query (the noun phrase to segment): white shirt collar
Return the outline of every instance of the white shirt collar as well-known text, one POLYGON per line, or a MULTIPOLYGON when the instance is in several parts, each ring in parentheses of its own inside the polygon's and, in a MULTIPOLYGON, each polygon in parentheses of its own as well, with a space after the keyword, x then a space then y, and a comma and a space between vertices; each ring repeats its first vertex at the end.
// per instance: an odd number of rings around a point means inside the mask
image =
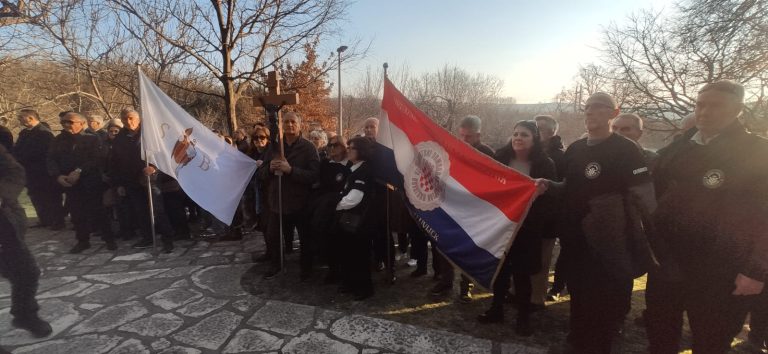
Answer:
POLYGON ((706 139, 703 136, 700 131, 697 131, 691 138, 690 140, 700 145, 707 145, 712 142, 713 139, 718 138, 719 134, 706 139))
POLYGON ((351 171, 353 172, 361 166, 365 161, 360 161, 360 162, 353 164, 350 168, 351 171))
POLYGON ((343 165, 347 165, 348 161, 348 159, 345 159, 340 161, 336 161, 332 159, 329 159, 330 163, 334 163, 343 165))

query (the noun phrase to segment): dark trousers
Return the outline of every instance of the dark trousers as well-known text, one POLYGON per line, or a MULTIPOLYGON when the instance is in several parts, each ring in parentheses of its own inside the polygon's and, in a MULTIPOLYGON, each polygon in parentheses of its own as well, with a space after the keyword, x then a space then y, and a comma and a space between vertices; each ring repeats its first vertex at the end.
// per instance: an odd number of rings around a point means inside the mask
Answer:
POLYGON ((342 284, 356 294, 365 294, 373 291, 373 287, 370 264, 371 260, 371 243, 370 230, 362 229, 359 232, 353 233, 340 232, 340 236, 343 246, 345 256, 342 260, 341 264, 342 284))
POLYGON ((113 211, 116 215, 116 218, 118 222, 119 228, 118 232, 121 237, 133 237, 138 227, 139 229, 135 210, 131 207, 130 198, 118 196, 117 203, 113 206, 113 211))
MULTIPOLYGON (((300 260, 302 273, 311 271, 314 260, 314 256, 312 239, 308 229, 310 224, 304 212, 297 212, 283 215, 284 245, 283 253, 287 248, 292 247, 285 237, 288 232, 292 234, 295 228, 299 233, 301 251, 300 260)), ((273 266, 279 269, 280 265, 280 215, 271 211, 269 221, 267 225, 266 241, 267 253, 273 266)))
MULTIPOLYGON (((428 258, 429 250, 428 243, 431 242, 428 236, 425 235, 422 230, 418 228, 414 222, 413 227, 409 228, 409 232, 411 243, 411 258, 416 259, 417 261, 417 268, 426 270, 428 263, 428 258)), ((436 247, 432 247, 433 267, 434 274, 439 277, 440 273, 440 262, 436 261, 439 256, 436 247)))
POLYGON ((757 342, 764 342, 768 337, 768 289, 764 288, 763 292, 758 297, 753 304, 750 314, 750 340, 757 342))
POLYGON ((732 340, 742 329, 745 318, 757 296, 735 296, 731 294, 734 289, 733 282, 737 274, 719 275, 714 271, 705 273, 707 278, 701 279, 688 278, 682 281, 673 282, 661 280, 655 274, 649 277, 646 299, 646 316, 649 350, 652 354, 677 353, 679 349, 682 326, 683 311, 687 312, 693 340, 693 353, 699 354, 729 353, 732 340))
MULTIPOLYGON (((150 217, 149 200, 147 192, 147 187, 137 184, 126 186, 126 197, 131 207, 134 211, 142 233, 142 237, 144 241, 152 241, 152 230, 150 217)), ((158 234, 162 235, 162 241, 166 244, 173 242, 174 233, 167 216, 161 194, 158 188, 153 186, 152 189, 152 197, 154 213, 155 229, 158 234)))
MULTIPOLYGON (((448 286, 452 286, 454 281, 455 276, 455 272, 454 267, 444 255, 438 252, 433 252, 433 262, 438 263, 438 267, 440 270, 440 275, 438 278, 441 285, 448 286)), ((460 291, 463 293, 470 290, 473 286, 470 279, 462 273, 461 278, 460 291)))
POLYGON ((628 294, 626 289, 634 281, 630 278, 624 279, 614 279, 611 274, 593 254, 585 244, 567 250, 572 257, 569 271, 568 285, 571 296, 570 309, 570 329, 568 340, 578 353, 610 353, 613 339, 617 335, 624 318, 628 294))
POLYGON ((28 178, 27 185, 28 194, 39 219, 40 223, 44 226, 55 226, 64 224, 65 211, 63 204, 63 197, 61 189, 55 183, 51 178, 44 177, 42 178, 28 178))
POLYGON ((559 293, 563 292, 567 285, 567 272, 569 267, 568 264, 569 260, 567 251, 563 248, 561 243, 560 252, 557 259, 555 266, 555 270, 554 281, 552 287, 552 291, 559 293))
POLYGON ((181 238, 188 238, 190 234, 190 231, 185 210, 186 196, 184 192, 180 190, 176 191, 163 192, 162 197, 169 221, 175 233, 174 237, 181 238))
POLYGON ((40 271, 33 257, 22 240, 22 235, 17 235, 15 230, 5 213, 0 212, 0 275, 8 279, 11 284, 11 308, 10 313, 17 318, 23 318, 37 314, 39 307, 35 298, 38 286, 40 271))
POLYGON ((532 307, 531 299, 532 293, 532 283, 530 274, 522 272, 514 272, 512 268, 511 258, 507 256, 493 285, 493 293, 492 308, 496 311, 502 311, 504 302, 510 288, 513 279, 514 279, 515 299, 518 309, 518 317, 529 317, 532 307))
POLYGON ((114 235, 111 226, 110 219, 107 214, 107 210, 103 205, 103 188, 92 186, 82 186, 82 188, 66 190, 66 196, 71 212, 71 220, 75 228, 75 235, 78 242, 85 243, 89 243, 91 231, 96 230, 100 231, 103 241, 113 241, 114 235))

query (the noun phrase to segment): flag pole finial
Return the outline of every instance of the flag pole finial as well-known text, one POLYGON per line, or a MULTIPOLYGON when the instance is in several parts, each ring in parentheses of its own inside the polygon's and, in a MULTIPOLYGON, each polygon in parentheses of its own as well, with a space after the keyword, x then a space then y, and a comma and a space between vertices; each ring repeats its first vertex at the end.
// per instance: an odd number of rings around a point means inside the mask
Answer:
POLYGON ((384 74, 385 78, 388 78, 388 63, 386 62, 383 63, 384 74))

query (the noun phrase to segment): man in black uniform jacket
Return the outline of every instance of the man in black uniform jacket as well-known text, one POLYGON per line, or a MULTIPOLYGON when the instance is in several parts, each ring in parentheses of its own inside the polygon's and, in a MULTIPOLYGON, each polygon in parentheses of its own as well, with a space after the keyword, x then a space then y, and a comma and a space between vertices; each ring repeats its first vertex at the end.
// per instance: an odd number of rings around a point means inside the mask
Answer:
POLYGON ((537 185, 544 189, 550 187, 554 192, 563 192, 565 210, 562 217, 562 245, 570 257, 568 285, 571 293, 570 329, 567 342, 578 353, 611 353, 613 339, 620 331, 625 314, 625 306, 631 293, 634 275, 614 265, 622 265, 630 261, 607 230, 614 230, 618 228, 612 220, 605 224, 600 224, 602 210, 597 210, 598 202, 603 201, 606 196, 637 197, 648 213, 655 208, 655 201, 649 172, 639 147, 633 142, 610 131, 610 121, 620 113, 613 97, 605 93, 598 92, 589 97, 585 105, 587 137, 573 143, 565 153, 566 166, 563 183, 557 183, 546 180, 537 180, 537 185))
POLYGON ((768 142, 745 131, 738 119, 743 109, 744 89, 740 84, 730 81, 719 81, 704 86, 698 93, 695 110, 696 127, 687 132, 662 152, 654 176, 659 197, 659 207, 654 215, 657 237, 652 244, 662 267, 649 275, 646 299, 648 332, 651 353, 678 353, 683 311, 687 312, 693 339, 693 353, 727 353, 733 337, 741 331, 744 319, 752 304, 763 290, 768 274, 768 168, 768 142))
POLYGON ((65 191, 75 230, 77 244, 71 249, 69 253, 77 254, 90 247, 89 236, 91 232, 91 226, 99 228, 108 250, 117 250, 108 216, 102 202, 105 186, 102 180, 102 170, 104 154, 99 136, 85 133, 86 119, 78 113, 71 112, 66 114, 61 118, 62 132, 51 143, 47 158, 48 172, 65 191))
POLYGON ((17 199, 24 186, 25 179, 23 167, 17 163, 6 149, 0 144, 0 275, 8 279, 11 284, 11 308, 10 312, 13 316, 12 326, 29 330, 35 337, 46 337, 52 332, 52 327, 38 316, 39 307, 35 298, 38 287, 38 283, 40 272, 33 257, 27 248, 23 240, 26 227, 26 217, 23 209, 18 203, 17 199))
POLYGON ((39 226, 48 227, 54 230, 60 230, 64 228, 64 213, 62 193, 48 173, 46 159, 49 146, 54 137, 50 129, 40 122, 40 118, 37 112, 29 109, 19 111, 17 118, 24 129, 20 133, 13 154, 15 158, 25 169, 26 173, 28 194, 38 216, 40 222, 39 226))
POLYGON ((126 198, 132 209, 142 232, 142 240, 134 244, 133 248, 149 248, 153 246, 151 221, 147 188, 147 175, 152 180, 151 189, 155 223, 155 227, 158 233, 162 235, 163 252, 168 253, 172 252, 174 232, 168 219, 160 190, 157 183, 157 171, 153 166, 149 166, 142 160, 141 145, 141 119, 139 114, 136 110, 125 108, 120 113, 120 117, 123 123, 124 127, 113 140, 111 153, 107 165, 107 174, 112 184, 116 189, 119 196, 126 198))
MULTIPOLYGON (((267 255, 272 266, 264 275, 265 280, 273 278, 280 272, 280 252, 284 252, 280 247, 280 221, 278 197, 279 187, 277 172, 282 174, 282 217, 284 231, 293 232, 294 227, 299 235, 301 247, 301 279, 306 280, 310 277, 314 260, 309 218, 306 209, 312 186, 316 181, 320 163, 318 153, 314 145, 309 141, 301 136, 301 119, 296 113, 290 112, 283 115, 284 145, 285 160, 279 157, 279 149, 276 145, 271 151, 269 168, 261 168, 258 172, 261 180, 268 184, 267 191, 267 197, 270 213, 265 239, 267 246, 267 255)), ((283 245, 288 248, 292 245, 283 245)))

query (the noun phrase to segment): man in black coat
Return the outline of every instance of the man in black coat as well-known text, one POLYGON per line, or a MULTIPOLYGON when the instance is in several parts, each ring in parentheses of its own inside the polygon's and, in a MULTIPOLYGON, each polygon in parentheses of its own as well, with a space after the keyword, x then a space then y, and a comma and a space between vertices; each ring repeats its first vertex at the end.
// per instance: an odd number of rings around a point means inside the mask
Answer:
POLYGON ((96 136, 85 132, 86 119, 78 113, 71 112, 66 114, 61 118, 62 132, 51 143, 47 158, 48 172, 65 191, 75 230, 77 244, 69 251, 75 255, 91 247, 89 237, 92 225, 101 232, 108 250, 116 250, 113 234, 102 198, 106 188, 102 180, 103 157, 104 153, 100 139, 96 136))
POLYGON ((147 176, 151 181, 151 190, 155 222, 155 228, 162 236, 163 252, 170 253, 173 249, 173 242, 174 232, 168 219, 160 190, 157 184, 157 171, 152 165, 148 166, 142 158, 141 145, 141 119, 139 113, 132 109, 123 109, 120 114, 124 127, 114 139, 111 152, 107 166, 107 176, 120 197, 126 198, 134 212, 142 232, 142 239, 132 247, 139 249, 153 247, 151 220, 147 187, 147 176))
POLYGON ((2 145, 8 151, 12 151, 13 149, 13 136, 11 132, 6 126, 2 125, 0 125, 0 145, 2 145))
POLYGON ((298 231, 301 245, 301 280, 307 280, 311 274, 314 258, 307 206, 312 186, 316 181, 320 163, 319 155, 314 145, 309 141, 301 136, 301 119, 296 113, 290 112, 283 115, 283 147, 286 159, 281 158, 278 147, 275 143, 270 151, 271 156, 268 168, 262 168, 258 170, 260 180, 267 184, 267 197, 270 213, 265 239, 267 247, 266 258, 271 262, 271 267, 264 275, 265 280, 273 278, 281 271, 280 266, 281 253, 280 244, 280 210, 278 198, 280 190, 278 178, 282 178, 282 214, 283 228, 285 232, 293 232, 294 228, 298 231))
POLYGON ((27 248, 23 240, 26 227, 26 217, 23 209, 18 202, 18 197, 24 187, 25 179, 23 167, 18 163, 4 147, 0 145, 0 275, 8 279, 11 284, 11 308, 10 312, 14 318, 11 325, 30 331, 35 337, 46 337, 52 332, 52 327, 38 316, 39 307, 35 298, 38 287, 40 271, 33 257, 27 248))
POLYGON ((693 339, 693 351, 697 353, 727 353, 734 336, 741 331, 745 317, 760 294, 765 292, 765 283, 768 278, 768 218, 768 141, 747 132, 738 119, 743 110, 744 88, 736 82, 724 80, 705 85, 698 93, 695 111, 696 126, 666 148, 659 158, 654 177, 659 197, 659 207, 653 216, 657 236, 652 244, 661 268, 649 274, 646 295, 646 322, 651 354, 678 352, 682 326, 683 311, 687 313, 693 339))
POLYGON ((60 230, 64 228, 64 213, 62 193, 60 189, 49 175, 47 169, 47 152, 54 137, 51 131, 45 125, 41 123, 39 115, 35 110, 26 109, 20 111, 17 116, 20 124, 24 129, 20 133, 13 152, 14 157, 26 169, 27 187, 29 196, 37 214, 40 222, 39 226, 48 227, 54 230, 60 230))

